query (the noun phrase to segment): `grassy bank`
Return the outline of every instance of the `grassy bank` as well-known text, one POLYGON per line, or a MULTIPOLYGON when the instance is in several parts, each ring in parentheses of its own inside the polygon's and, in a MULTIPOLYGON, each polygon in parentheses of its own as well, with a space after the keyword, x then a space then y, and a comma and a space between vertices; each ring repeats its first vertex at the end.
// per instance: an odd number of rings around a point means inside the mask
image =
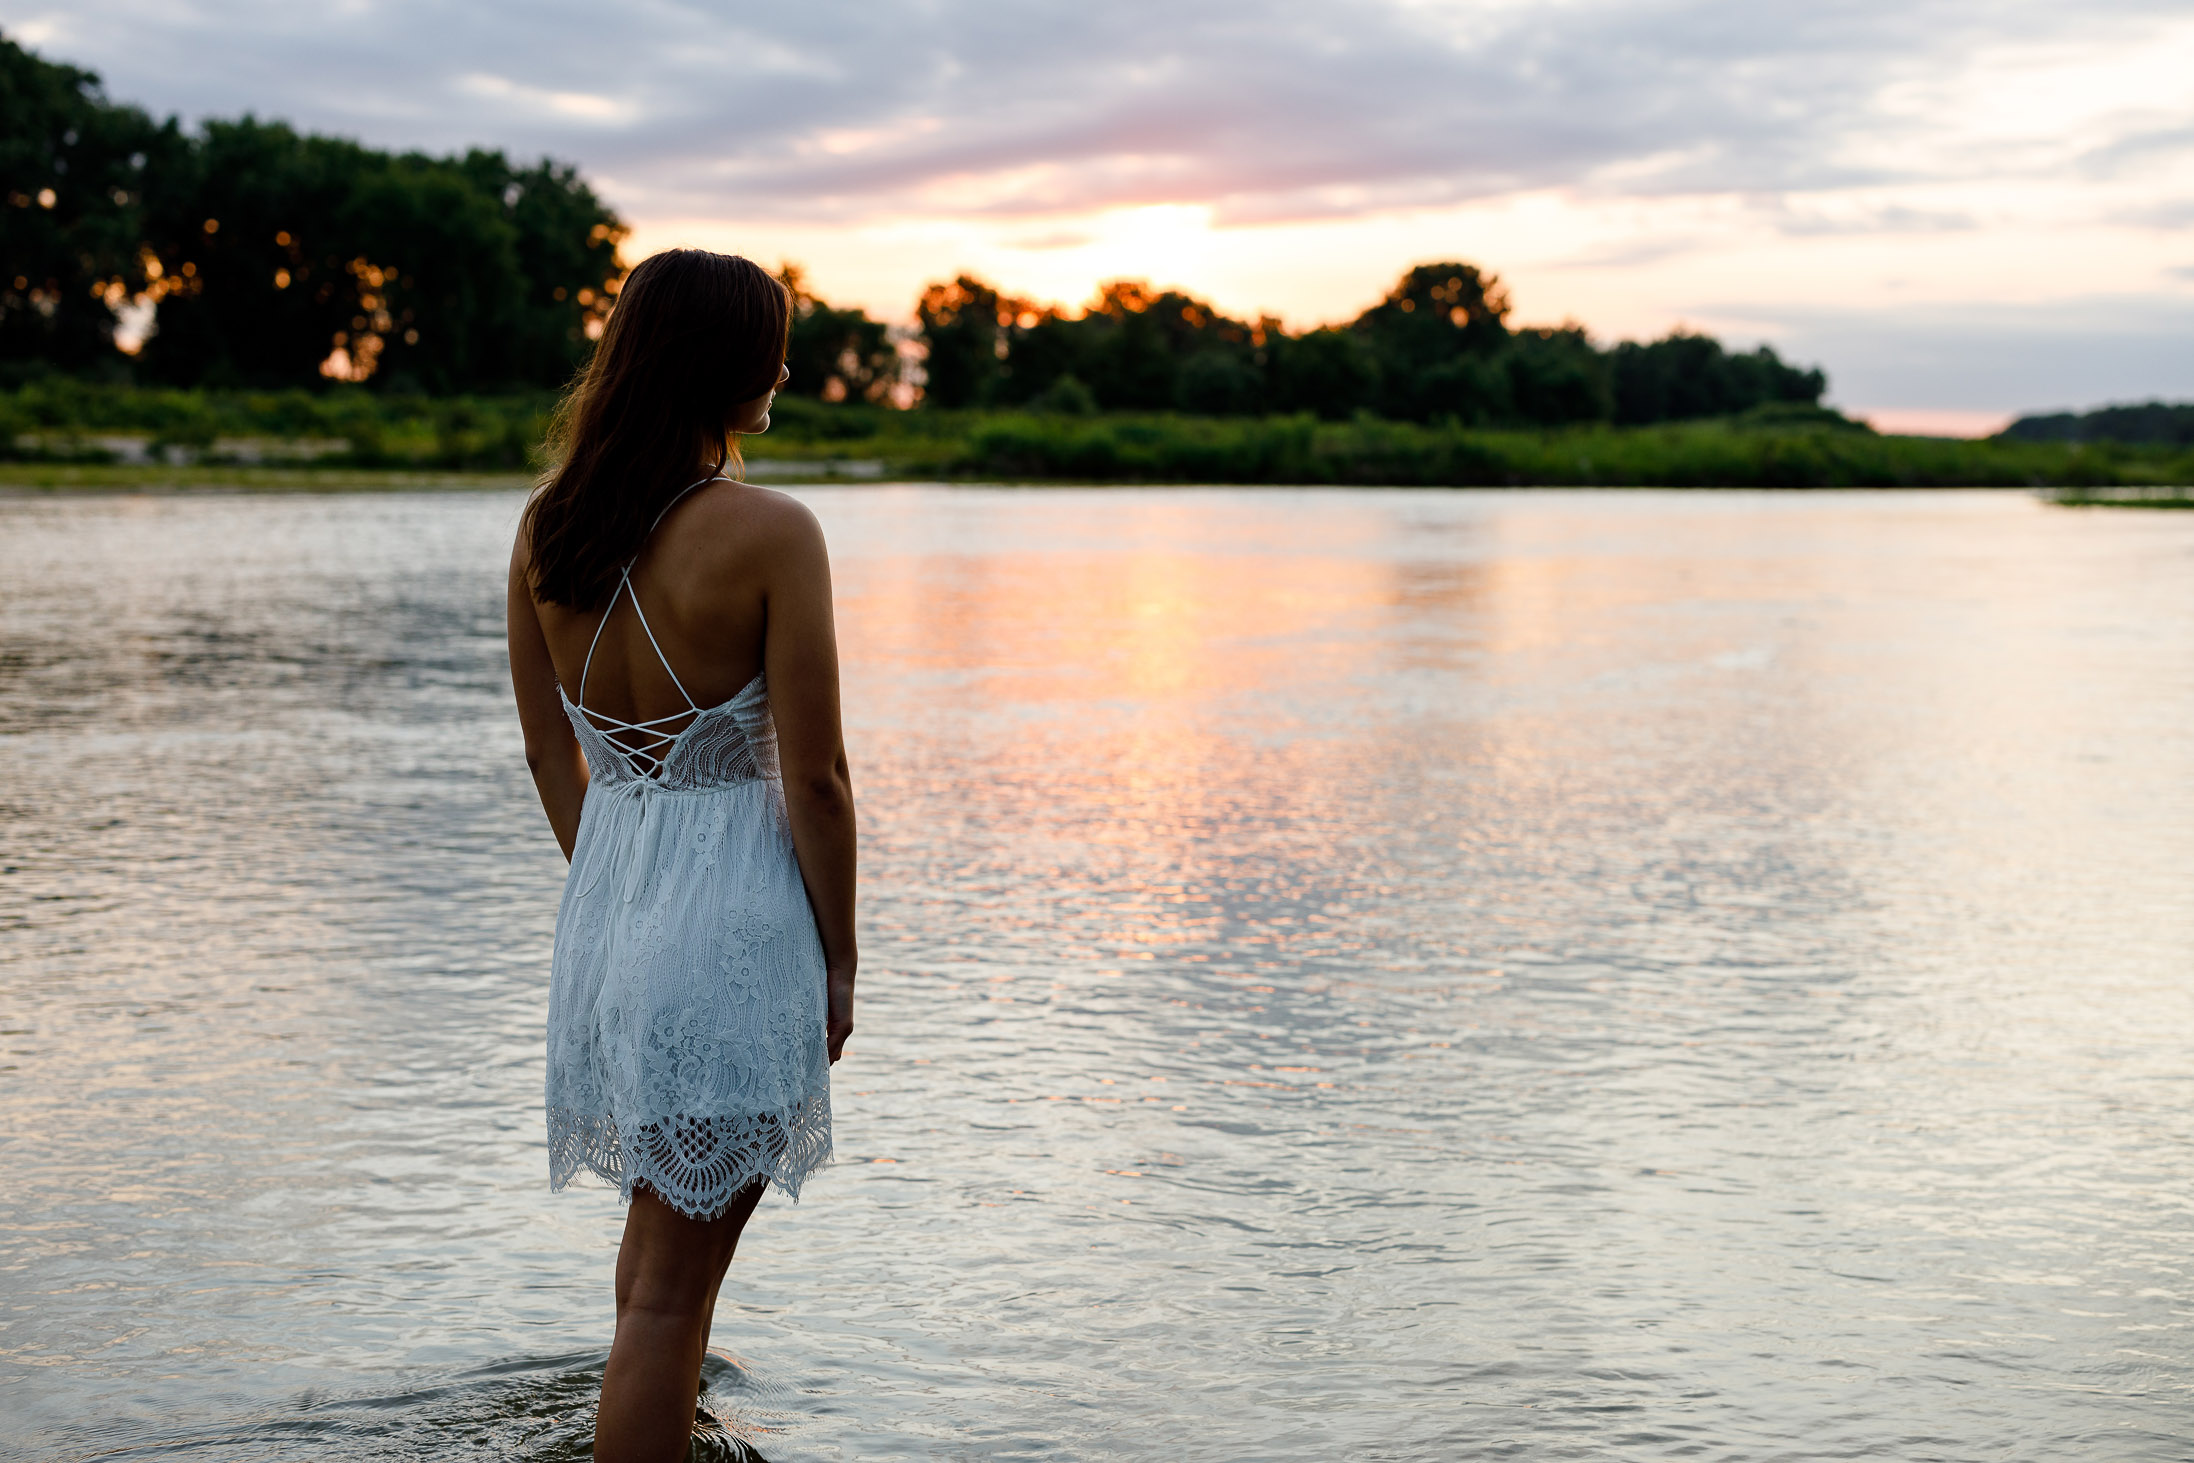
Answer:
POLYGON ((1494 431, 1367 421, 1139 419, 1071 420, 1004 416, 973 424, 947 467, 957 473, 1002 477, 1353 485, 1767 487, 2093 487, 2194 482, 2194 451, 1901 437, 1822 425, 1712 421, 1627 429, 1592 427, 1544 431, 1494 431))
POLYGON ((545 393, 517 396, 440 398, 376 394, 353 388, 314 393, 177 390, 108 386, 55 378, 0 394, 0 443, 13 463, 89 465, 151 461, 180 465, 284 464, 297 467, 398 470, 524 471, 535 462, 554 396, 545 393))
POLYGON ((207 491, 261 493, 441 492, 521 490, 535 481, 531 473, 472 469, 379 469, 338 466, 205 463, 77 463, 42 461, 0 461, 0 491, 93 491, 126 492, 207 491))
MULTIPOLYGON (((2135 488, 2194 482, 2194 449, 2052 442, 1976 441, 1881 436, 1825 414, 1792 413, 1645 427, 1510 431, 1358 420, 1203 418, 1169 414, 1076 416, 1005 412, 900 411, 781 400, 771 434, 748 444, 754 458, 784 466, 862 463, 881 475, 1009 481, 1156 482, 1437 486, 1966 487, 2135 488)), ((433 398, 377 395, 359 390, 273 393, 150 390, 47 381, 0 395, 0 441, 13 445, 4 481, 53 486, 119 484, 138 474, 238 485, 328 474, 498 473, 512 481, 539 464, 539 443, 553 399, 547 396, 433 398)))

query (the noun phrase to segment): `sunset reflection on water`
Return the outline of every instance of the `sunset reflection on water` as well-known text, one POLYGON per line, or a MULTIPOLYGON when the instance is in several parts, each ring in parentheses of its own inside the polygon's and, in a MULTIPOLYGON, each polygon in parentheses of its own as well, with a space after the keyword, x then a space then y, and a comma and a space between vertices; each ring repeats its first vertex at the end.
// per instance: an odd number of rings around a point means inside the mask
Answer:
MULTIPOLYGON (((2194 522, 2062 511, 2013 495, 1017 491, 882 487, 808 492, 833 541, 866 893, 862 1023, 836 1079, 839 1160, 798 1207, 765 1205, 719 1312, 710 1406, 769 1457, 1364 1458, 2176 1455, 2191 1355, 2175 1255, 2186 1234, 2194 768, 2194 522)), ((0 1203, 0 1376, 37 1458, 181 1452, 433 1457, 459 1436, 497 1457, 570 1455, 606 1332, 613 1197, 543 1193, 539 1047, 547 934, 561 870, 523 781, 500 659, 498 577, 516 500, 458 496, 15 499, 0 504, 0 745, 16 774, 1 794, 0 963, 14 1175, 0 1203)))

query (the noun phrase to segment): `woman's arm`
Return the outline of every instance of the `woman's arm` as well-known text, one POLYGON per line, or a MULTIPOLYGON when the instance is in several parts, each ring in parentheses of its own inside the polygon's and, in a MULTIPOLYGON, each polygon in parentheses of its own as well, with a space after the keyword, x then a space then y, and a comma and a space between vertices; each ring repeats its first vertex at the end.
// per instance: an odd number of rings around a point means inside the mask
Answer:
POLYGON ((572 856, 588 777, 585 759, 561 704, 554 665, 539 622, 525 572, 528 555, 523 537, 513 551, 507 591, 506 625, 511 673, 523 735, 526 761, 548 819, 567 860, 572 856))
POLYGON ((838 667, 828 556, 819 525, 805 509, 794 507, 776 538, 765 594, 764 669, 779 742, 780 759, 795 851, 824 948, 828 983, 827 1037, 829 1061, 836 1063, 853 1028, 853 995, 857 959, 855 929, 856 833, 854 805, 840 718, 838 667))

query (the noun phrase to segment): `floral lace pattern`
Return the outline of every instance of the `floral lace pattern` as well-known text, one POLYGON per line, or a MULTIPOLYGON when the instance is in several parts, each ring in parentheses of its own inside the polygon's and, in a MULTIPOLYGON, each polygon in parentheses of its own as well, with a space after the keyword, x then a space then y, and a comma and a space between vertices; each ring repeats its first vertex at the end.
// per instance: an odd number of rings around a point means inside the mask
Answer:
POLYGON ((651 777, 567 699, 566 707, 589 765, 591 778, 556 932, 549 1017, 547 1103, 552 1187, 560 1189, 583 1170, 631 1195, 641 1185, 691 1218, 713 1218, 758 1177, 796 1198, 805 1177, 831 1156, 831 1121, 824 1037, 825 974, 821 944, 793 853, 764 681, 758 677, 730 701, 700 711, 673 739, 651 777))

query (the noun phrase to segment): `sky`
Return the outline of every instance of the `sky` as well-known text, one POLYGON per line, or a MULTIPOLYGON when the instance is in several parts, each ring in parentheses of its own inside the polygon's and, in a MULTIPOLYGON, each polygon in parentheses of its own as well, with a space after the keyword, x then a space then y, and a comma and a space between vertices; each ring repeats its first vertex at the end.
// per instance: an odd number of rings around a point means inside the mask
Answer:
POLYGON ((1014 292, 1073 307, 1113 277, 1184 288, 1241 317, 1275 313, 1296 327, 1349 319, 1414 263, 1463 258, 1503 278, 1521 324, 1580 322, 1602 340, 1655 337, 1681 324, 1828 370, 1832 402, 1895 429, 1979 433, 2021 412, 2194 394, 2194 5, 2126 0, 1689 0, 1206 0, 808 0, 796 5, 387 0, 0 0, 0 29, 44 55, 100 71, 110 96, 190 120, 250 112, 382 146, 447 151, 479 144, 575 162, 633 227, 627 258, 683 243, 801 264, 822 297, 904 320, 923 284, 968 270, 1014 292))

